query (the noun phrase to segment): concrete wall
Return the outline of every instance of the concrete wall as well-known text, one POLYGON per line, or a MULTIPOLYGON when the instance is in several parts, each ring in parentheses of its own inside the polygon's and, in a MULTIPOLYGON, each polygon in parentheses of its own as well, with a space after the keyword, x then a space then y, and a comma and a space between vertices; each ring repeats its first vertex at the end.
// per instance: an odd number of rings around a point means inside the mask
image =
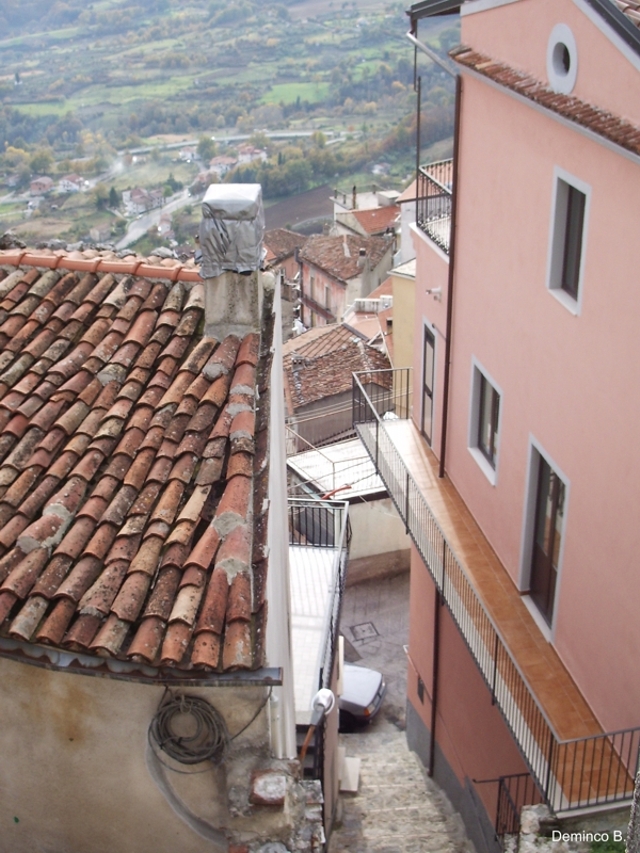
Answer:
POLYGON ((407 571, 409 567, 410 539, 391 499, 387 497, 369 501, 352 501, 349 506, 349 514, 352 530, 347 578, 349 584, 407 571))

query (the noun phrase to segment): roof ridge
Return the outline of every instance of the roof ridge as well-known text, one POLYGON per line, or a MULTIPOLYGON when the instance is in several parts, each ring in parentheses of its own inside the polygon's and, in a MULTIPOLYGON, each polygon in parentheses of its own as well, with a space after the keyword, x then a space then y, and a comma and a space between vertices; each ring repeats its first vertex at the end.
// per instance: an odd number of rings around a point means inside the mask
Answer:
POLYGON ((197 268, 168 258, 169 264, 152 264, 149 258, 133 257, 129 260, 101 255, 94 257, 87 257, 81 253, 57 253, 52 250, 9 249, 0 251, 0 265, 19 267, 23 266, 80 272, 125 274, 165 279, 171 281, 199 282, 203 280, 197 268))

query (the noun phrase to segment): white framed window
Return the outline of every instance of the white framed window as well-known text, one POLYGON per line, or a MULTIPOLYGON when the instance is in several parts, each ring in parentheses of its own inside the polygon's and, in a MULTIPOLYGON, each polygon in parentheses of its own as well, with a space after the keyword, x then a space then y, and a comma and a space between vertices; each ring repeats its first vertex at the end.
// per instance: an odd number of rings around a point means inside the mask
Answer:
POLYGON ((496 485, 502 408, 502 392, 496 382, 474 358, 472 364, 470 417, 468 439, 468 449, 485 475, 492 485, 496 485))
POLYGON ((547 286, 552 294, 570 311, 576 315, 580 313, 583 291, 583 284, 588 220, 591 192, 591 186, 556 167, 554 175, 549 247, 547 286))

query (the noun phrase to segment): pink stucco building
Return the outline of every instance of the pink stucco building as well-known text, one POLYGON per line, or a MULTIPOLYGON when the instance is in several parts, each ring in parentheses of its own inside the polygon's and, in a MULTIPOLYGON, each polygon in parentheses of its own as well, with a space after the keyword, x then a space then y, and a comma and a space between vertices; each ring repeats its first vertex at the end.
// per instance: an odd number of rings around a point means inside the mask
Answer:
POLYGON ((639 302, 636 244, 640 223, 640 4, 598 0, 424 0, 410 8, 412 35, 420 53, 419 20, 434 14, 460 13, 462 46, 452 51, 450 63, 457 80, 458 117, 454 160, 420 169, 414 244, 417 254, 412 420, 377 420, 363 399, 356 412, 360 430, 410 528, 413 540, 407 731, 409 742, 460 810, 479 850, 489 850, 524 803, 546 801, 561 819, 582 815, 628 807, 638 755, 640 716, 639 528, 640 456, 635 446, 640 380, 639 302))
POLYGON ((377 236, 367 237, 343 234, 339 235, 314 235, 309 238, 299 253, 301 272, 301 285, 302 321, 308 328, 342 321, 346 310, 358 298, 364 297, 381 284, 392 265, 394 246, 394 238, 377 236))

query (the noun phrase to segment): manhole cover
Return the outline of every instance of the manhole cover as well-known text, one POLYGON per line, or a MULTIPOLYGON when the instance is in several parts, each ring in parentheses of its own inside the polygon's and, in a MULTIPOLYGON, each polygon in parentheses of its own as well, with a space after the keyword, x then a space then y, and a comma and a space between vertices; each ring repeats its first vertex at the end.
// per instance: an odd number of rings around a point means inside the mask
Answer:
POLYGON ((377 630, 372 622, 366 622, 350 627, 355 640, 360 641, 378 636, 379 636, 377 630))

